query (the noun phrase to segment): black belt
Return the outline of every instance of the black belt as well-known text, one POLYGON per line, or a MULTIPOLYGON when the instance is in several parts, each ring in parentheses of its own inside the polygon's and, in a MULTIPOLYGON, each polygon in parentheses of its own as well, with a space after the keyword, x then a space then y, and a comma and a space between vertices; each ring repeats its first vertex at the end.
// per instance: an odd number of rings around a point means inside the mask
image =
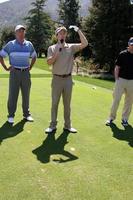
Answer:
POLYGON ((54 74, 54 75, 62 78, 66 78, 70 76, 71 76, 71 72, 70 74, 66 74, 62 75, 54 74))
POLYGON ((23 68, 25 69, 21 68, 13 68, 16 70, 23 71, 21 72, 29 70, 29 68, 23 68))

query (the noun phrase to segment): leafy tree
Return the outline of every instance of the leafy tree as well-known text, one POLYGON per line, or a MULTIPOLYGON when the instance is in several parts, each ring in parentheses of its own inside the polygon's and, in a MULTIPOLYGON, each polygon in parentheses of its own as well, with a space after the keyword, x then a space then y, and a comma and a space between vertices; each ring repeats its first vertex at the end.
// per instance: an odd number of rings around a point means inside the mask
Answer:
POLYGON ((37 52, 38 57, 41 57, 43 52, 44 53, 46 54, 48 46, 50 45, 51 41, 51 37, 53 33, 53 23, 50 17, 47 13, 44 12, 44 8, 45 6, 46 0, 35 0, 37 1, 33 2, 32 3, 33 8, 29 11, 28 16, 25 18, 27 26, 27 33, 26 35, 29 40, 32 41, 33 45, 34 45, 37 52))
POLYGON ((3 29, 0 34, 0 39, 1 37, 0 42, 0 47, 1 49, 3 45, 4 45, 11 40, 15 39, 14 28, 12 27, 7 27, 3 28, 3 29))
MULTIPOLYGON (((75 25, 80 26, 80 24, 79 9, 80 9, 79 0, 59 0, 59 11, 58 9, 59 15, 59 21, 60 19, 61 23, 63 23, 66 28, 69 28, 70 25, 75 25)), ((69 42, 73 42, 77 41, 77 35, 74 31, 70 31, 68 37, 69 42)))
POLYGON ((94 61, 100 64, 101 68, 107 63, 110 67, 110 72, 112 72, 114 65, 115 60, 119 52, 120 51, 124 49, 127 45, 127 42, 133 31, 132 26, 133 12, 133 8, 130 3, 130 1, 120 0, 92 0, 92 6, 89 10, 89 14, 85 21, 84 25, 84 29, 85 31, 92 48, 93 49, 94 61))

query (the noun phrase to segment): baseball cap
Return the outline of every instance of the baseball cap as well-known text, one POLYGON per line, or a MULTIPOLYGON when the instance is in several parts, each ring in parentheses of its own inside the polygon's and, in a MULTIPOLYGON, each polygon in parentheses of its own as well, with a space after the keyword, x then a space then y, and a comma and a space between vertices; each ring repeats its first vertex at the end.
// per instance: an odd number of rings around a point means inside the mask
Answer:
POLYGON ((133 38, 130 38, 128 42, 128 45, 133 45, 133 38))
POLYGON ((22 29, 26 30, 26 28, 22 25, 17 25, 15 28, 15 32, 18 30, 22 29))
POLYGON ((63 31, 67 32, 67 30, 63 25, 62 27, 58 27, 55 32, 56 36, 60 31, 65 30, 63 31))

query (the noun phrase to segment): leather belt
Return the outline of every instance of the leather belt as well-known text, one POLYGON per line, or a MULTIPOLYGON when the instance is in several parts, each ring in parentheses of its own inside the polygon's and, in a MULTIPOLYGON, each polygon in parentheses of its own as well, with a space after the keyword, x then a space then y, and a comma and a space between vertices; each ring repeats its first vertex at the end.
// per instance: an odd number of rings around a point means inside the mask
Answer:
POLYGON ((13 68, 16 70, 23 72, 24 71, 26 71, 30 68, 13 68))
POLYGON ((54 74, 54 75, 62 78, 66 78, 70 76, 71 76, 71 72, 70 74, 66 74, 62 75, 54 74))

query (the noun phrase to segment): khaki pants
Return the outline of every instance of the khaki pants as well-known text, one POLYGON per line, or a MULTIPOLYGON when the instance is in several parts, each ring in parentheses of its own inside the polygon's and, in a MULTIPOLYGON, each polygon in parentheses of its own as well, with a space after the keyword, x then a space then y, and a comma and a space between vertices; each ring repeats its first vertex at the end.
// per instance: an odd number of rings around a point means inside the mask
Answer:
POLYGON ((115 84, 115 88, 113 94, 113 99, 114 97, 112 108, 111 107, 110 119, 113 119, 113 121, 116 117, 117 112, 120 101, 123 94, 125 94, 125 99, 122 115, 122 119, 127 120, 129 119, 129 115, 130 115, 132 109, 133 99, 133 80, 129 80, 121 78, 118 79, 120 80, 117 80, 115 84))
POLYGON ((73 86, 72 78, 71 76, 67 77, 64 78, 60 77, 54 75, 52 81, 52 102, 51 115, 51 119, 50 128, 56 128, 57 123, 57 119, 58 107, 61 96, 62 96, 63 100, 64 110, 64 119, 65 123, 64 124, 64 128, 69 129, 71 127, 71 123, 70 114, 71 110, 70 106, 72 93, 72 84, 73 86))

